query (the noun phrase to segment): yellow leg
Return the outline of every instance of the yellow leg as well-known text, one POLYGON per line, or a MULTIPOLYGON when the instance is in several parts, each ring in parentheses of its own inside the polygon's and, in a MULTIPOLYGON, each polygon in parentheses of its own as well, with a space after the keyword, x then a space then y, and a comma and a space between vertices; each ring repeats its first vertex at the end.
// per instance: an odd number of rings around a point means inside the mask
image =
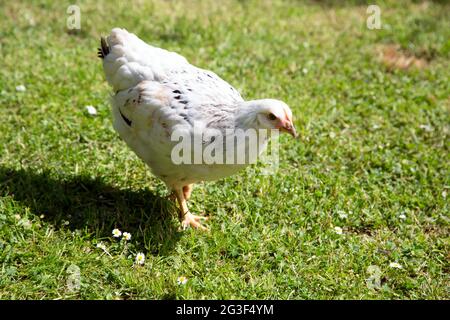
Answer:
POLYGON ((194 228, 204 230, 202 231, 206 231, 209 230, 198 222, 202 219, 207 221, 206 217, 197 216, 189 212, 184 194, 183 189, 175 190, 175 193, 180 206, 180 218, 182 225, 183 230, 187 229, 190 226, 194 228))
POLYGON ((183 187, 183 192, 185 200, 188 201, 190 198, 193 188, 193 184, 190 184, 183 187))

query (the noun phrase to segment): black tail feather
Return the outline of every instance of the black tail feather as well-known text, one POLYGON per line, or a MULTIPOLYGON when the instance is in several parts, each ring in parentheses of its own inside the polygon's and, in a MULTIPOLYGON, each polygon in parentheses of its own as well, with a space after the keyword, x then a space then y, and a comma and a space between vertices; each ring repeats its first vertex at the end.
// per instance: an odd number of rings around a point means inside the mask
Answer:
POLYGON ((103 59, 109 54, 110 50, 110 49, 107 43, 105 38, 103 37, 101 37, 101 46, 102 47, 98 48, 98 57, 103 59))

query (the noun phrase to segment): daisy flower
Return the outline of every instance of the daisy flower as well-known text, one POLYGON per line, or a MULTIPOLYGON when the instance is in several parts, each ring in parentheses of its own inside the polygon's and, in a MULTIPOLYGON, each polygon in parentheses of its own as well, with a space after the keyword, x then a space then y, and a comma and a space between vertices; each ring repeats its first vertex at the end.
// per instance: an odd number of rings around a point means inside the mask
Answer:
POLYGON ((97 111, 96 108, 90 105, 89 105, 85 107, 88 113, 88 114, 93 115, 97 115, 97 111))
POLYGON ((104 244, 100 242, 98 243, 97 244, 97 248, 105 250, 106 248, 104 244))
POLYGON ((140 252, 140 253, 137 254, 135 260, 137 264, 143 265, 145 261, 145 256, 144 254, 140 252))
POLYGON ((96 247, 102 249, 102 250, 106 250, 106 247, 103 243, 99 242, 101 243, 97 243, 96 247))
POLYGON ((401 269, 403 268, 402 265, 398 264, 400 263, 394 262, 392 262, 388 265, 392 268, 401 269))
POLYGON ((112 258, 111 254, 110 254, 106 248, 106 247, 102 242, 98 242, 100 243, 97 243, 96 247, 100 249, 105 253, 112 258))
POLYGON ((131 238, 131 234, 127 232, 123 232, 123 236, 122 234, 124 240, 129 241, 131 238))
POLYGON ((112 231, 113 237, 119 238, 117 237, 119 237, 123 234, 122 233, 119 229, 115 229, 112 231))
POLYGON ((343 234, 343 231, 341 227, 336 226, 335 228, 334 226, 334 229, 335 233, 340 235, 343 234))
POLYGON ((179 285, 183 285, 187 283, 188 279, 184 276, 181 276, 177 278, 177 284, 179 285))
POLYGON ((349 216, 343 211, 339 211, 337 212, 339 217, 339 218, 344 219, 345 219, 349 216))
POLYGON ((17 87, 15 88, 17 92, 24 92, 26 91, 26 87, 23 85, 17 85, 19 86, 15 86, 17 87))

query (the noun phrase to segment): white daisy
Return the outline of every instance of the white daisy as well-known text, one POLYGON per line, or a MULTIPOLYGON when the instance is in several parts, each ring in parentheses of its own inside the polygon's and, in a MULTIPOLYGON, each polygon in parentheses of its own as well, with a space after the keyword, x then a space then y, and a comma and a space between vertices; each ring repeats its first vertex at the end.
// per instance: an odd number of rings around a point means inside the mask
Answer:
POLYGON ((87 111, 90 115, 97 115, 97 111, 96 108, 90 105, 89 105, 85 107, 87 111))
POLYGON ((110 257, 112 258, 111 254, 110 254, 106 248, 106 247, 103 243, 99 242, 101 243, 97 243, 96 247, 100 249, 110 257))
POLYGON ((177 284, 179 285, 183 285, 187 283, 188 279, 186 277, 182 276, 181 276, 177 278, 177 284))
POLYGON ((123 232, 123 236, 122 234, 124 240, 129 241, 131 238, 131 234, 127 232, 123 232))
POLYGON ((432 132, 434 130, 433 127, 427 124, 423 124, 423 125, 418 126, 422 129, 427 132, 432 132))
POLYGON ((26 219, 21 219, 23 220, 20 220, 19 224, 23 226, 26 229, 31 229, 32 225, 32 222, 30 220, 26 219))
POLYGON ((340 235, 343 234, 343 229, 341 227, 337 226, 335 227, 334 228, 335 233, 340 235))
POLYGON ((388 265, 392 268, 401 269, 403 268, 402 265, 398 264, 400 263, 394 262, 392 262, 388 265))
POLYGON ((24 92, 26 91, 26 87, 23 85, 17 85, 19 86, 15 86, 17 87, 15 88, 17 92, 24 92))
POLYGON ((103 250, 106 250, 106 247, 103 243, 99 242, 101 243, 97 243, 96 247, 103 250))
POLYGON ((341 211, 337 211, 339 218, 344 219, 346 219, 348 216, 345 212, 340 210, 341 211))
POLYGON ((144 254, 140 252, 140 253, 137 254, 135 260, 137 264, 143 265, 145 261, 145 256, 144 254))
POLYGON ((117 228, 112 231, 113 237, 116 237, 117 238, 121 236, 122 234, 122 232, 118 229, 117 228))
POLYGON ((406 218, 406 215, 405 214, 401 214, 400 216, 399 214, 399 218, 403 220, 407 219, 406 218))

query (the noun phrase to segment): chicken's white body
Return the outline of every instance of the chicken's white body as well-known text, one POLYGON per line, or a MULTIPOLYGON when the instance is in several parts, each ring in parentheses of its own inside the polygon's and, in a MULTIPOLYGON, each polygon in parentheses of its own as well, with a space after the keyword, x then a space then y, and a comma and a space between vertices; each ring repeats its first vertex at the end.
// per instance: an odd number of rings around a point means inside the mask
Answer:
MULTIPOLYGON (((185 130, 192 132, 194 123, 222 130, 233 129, 239 124, 235 122, 237 110, 244 101, 238 91, 211 71, 200 69, 188 63, 186 59, 175 53, 148 45, 135 36, 122 29, 113 29, 107 40, 110 51, 105 57, 103 63, 107 81, 111 84, 116 93, 112 98, 114 121, 114 128, 135 153, 151 168, 152 172, 166 183, 169 188, 173 188, 180 183, 184 185, 201 181, 216 180, 233 174, 246 166, 245 164, 174 164, 171 158, 172 149, 179 142, 170 140, 173 130, 185 130), (131 121, 131 125, 125 120, 131 121)), ((263 150, 263 145, 258 149, 263 150)))
MULTIPOLYGON (((188 216, 185 200, 189 197, 192 183, 209 180, 216 180, 236 173, 249 164, 175 164, 172 158, 172 150, 179 141, 172 141, 171 137, 175 130, 193 136, 194 126, 220 131, 225 137, 227 130, 270 129, 286 126, 288 131, 295 136, 295 130, 292 124, 292 114, 288 106, 281 101, 270 99, 244 101, 238 91, 211 71, 203 70, 192 65, 183 57, 175 53, 148 45, 132 34, 123 29, 115 28, 103 43, 98 53, 103 60, 103 65, 107 81, 113 88, 115 93, 112 98, 114 128, 128 145, 177 196, 189 225, 198 225, 192 214, 188 216)), ((268 139, 258 139, 258 153, 262 152, 268 139)), ((203 144, 210 143, 204 140, 203 144)))

